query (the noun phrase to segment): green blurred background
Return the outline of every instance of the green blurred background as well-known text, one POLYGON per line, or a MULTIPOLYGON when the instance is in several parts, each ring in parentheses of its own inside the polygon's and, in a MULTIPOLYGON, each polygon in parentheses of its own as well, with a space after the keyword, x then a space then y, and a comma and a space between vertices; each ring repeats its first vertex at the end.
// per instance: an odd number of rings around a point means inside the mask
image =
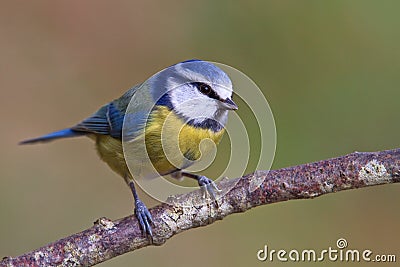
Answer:
MULTIPOLYGON (((132 213, 131 194, 123 181, 98 159, 91 141, 83 138, 35 146, 17 146, 18 141, 72 125, 93 112, 104 103, 118 96, 135 83, 142 81, 158 70, 185 59, 199 58, 228 64, 244 72, 260 86, 269 102, 275 117, 277 129, 277 148, 273 169, 342 155, 355 151, 375 151, 399 147, 400 51, 400 1, 394 1, 184 1, 2 1, 0 5, 0 80, 2 125, 0 163, 0 256, 15 256, 91 226, 93 221, 102 216, 116 219, 132 213)), ((339 237, 347 238, 349 248, 370 249, 376 253, 400 254, 400 210, 400 187, 396 184, 330 194, 313 200, 300 200, 259 207, 246 213, 231 216, 210 226, 189 231, 174 237, 161 247, 149 247, 108 261, 100 266, 237 266, 288 265, 307 266, 311 263, 257 262, 256 253, 266 244, 275 249, 323 249, 334 245, 339 237)), ((157 203, 142 194, 143 200, 151 206, 157 203)), ((352 265, 338 262, 330 265, 352 265)))

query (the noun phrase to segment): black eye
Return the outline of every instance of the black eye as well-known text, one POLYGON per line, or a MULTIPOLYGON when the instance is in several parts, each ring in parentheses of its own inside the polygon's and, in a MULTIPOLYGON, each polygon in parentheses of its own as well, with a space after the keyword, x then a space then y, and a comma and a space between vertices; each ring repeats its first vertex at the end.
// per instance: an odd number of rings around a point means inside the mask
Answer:
POLYGON ((208 84, 200 82, 193 82, 195 83, 191 83, 203 94, 206 95, 211 98, 214 99, 222 101, 218 95, 208 84))
POLYGON ((208 85, 204 83, 197 83, 197 87, 200 92, 205 95, 209 95, 212 91, 211 87, 208 85))

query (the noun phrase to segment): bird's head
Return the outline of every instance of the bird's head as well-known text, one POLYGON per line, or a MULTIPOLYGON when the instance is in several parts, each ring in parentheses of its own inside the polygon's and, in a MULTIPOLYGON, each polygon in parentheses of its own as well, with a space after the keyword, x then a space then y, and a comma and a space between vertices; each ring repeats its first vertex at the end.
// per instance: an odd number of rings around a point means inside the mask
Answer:
POLYGON ((153 96, 156 95, 157 105, 163 105, 168 107, 173 111, 184 119, 187 123, 197 127, 206 128, 210 128, 213 130, 218 131, 224 127, 227 120, 228 110, 237 110, 237 106, 232 100, 232 83, 229 77, 223 70, 211 63, 199 60, 191 60, 176 64, 158 73, 152 81, 153 96))

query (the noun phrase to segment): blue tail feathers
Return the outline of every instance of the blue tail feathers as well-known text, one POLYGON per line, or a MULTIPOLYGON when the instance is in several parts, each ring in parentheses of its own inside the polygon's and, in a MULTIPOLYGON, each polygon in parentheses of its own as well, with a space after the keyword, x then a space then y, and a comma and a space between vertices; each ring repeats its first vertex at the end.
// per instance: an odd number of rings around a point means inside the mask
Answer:
POLYGON ((85 135, 85 133, 83 132, 75 131, 69 128, 54 132, 35 138, 22 141, 18 144, 32 144, 42 142, 48 142, 57 139, 64 138, 75 137, 83 135, 85 135))

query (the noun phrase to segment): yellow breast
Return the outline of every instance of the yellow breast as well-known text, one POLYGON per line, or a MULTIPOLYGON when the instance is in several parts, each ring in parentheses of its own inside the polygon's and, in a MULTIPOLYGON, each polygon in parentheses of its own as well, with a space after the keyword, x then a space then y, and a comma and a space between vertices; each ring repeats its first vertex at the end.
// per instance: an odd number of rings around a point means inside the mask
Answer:
MULTIPOLYGON (((207 153, 212 147, 208 141, 203 143, 200 150, 200 143, 206 139, 210 139, 213 143, 218 144, 223 136, 224 129, 217 132, 207 129, 198 128, 187 124, 177 115, 166 107, 160 106, 150 113, 150 117, 143 134, 141 134, 135 138, 128 148, 131 151, 124 151, 135 155, 127 156, 137 162, 133 164, 135 169, 139 175, 145 167, 134 165, 147 164, 136 159, 143 157, 143 153, 147 153, 152 165, 159 174, 167 174, 179 169, 183 169, 189 166, 193 161, 198 160, 203 153, 207 153), (144 143, 145 149, 139 147, 144 147, 139 144, 144 143)), ((121 140, 105 135, 96 135, 96 147, 101 158, 116 172, 122 176, 126 176, 129 172, 126 163, 121 140)))
POLYGON ((151 113, 150 119, 145 132, 145 140, 147 151, 153 165, 158 172, 162 174, 166 174, 177 169, 182 169, 188 167, 192 161, 198 160, 202 153, 207 153, 214 146, 210 146, 210 142, 204 142, 200 149, 200 143, 206 139, 210 139, 213 143, 218 144, 223 136, 224 128, 217 133, 209 129, 203 129, 186 124, 178 115, 171 111, 166 107, 160 106, 151 113))

